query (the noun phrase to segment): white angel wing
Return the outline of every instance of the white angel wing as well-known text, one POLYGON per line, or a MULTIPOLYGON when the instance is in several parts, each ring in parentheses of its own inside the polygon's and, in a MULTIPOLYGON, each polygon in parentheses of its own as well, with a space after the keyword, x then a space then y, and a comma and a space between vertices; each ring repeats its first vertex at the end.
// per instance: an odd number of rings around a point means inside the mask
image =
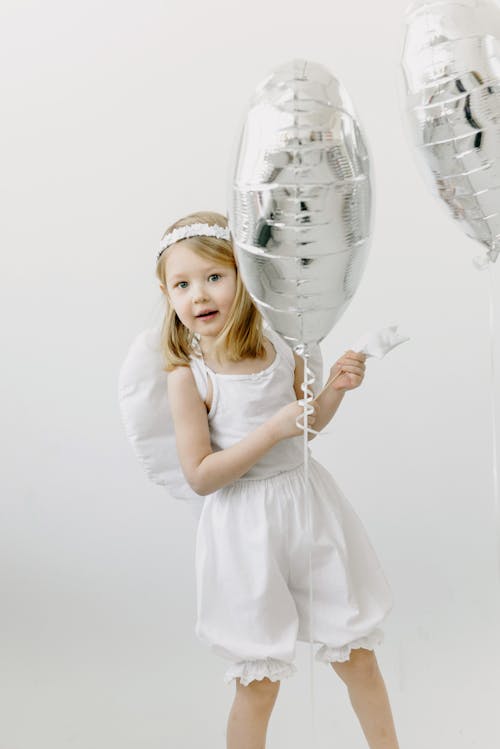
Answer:
POLYGON ((161 326, 145 329, 135 339, 130 347, 119 373, 118 390, 118 397, 121 416, 126 434, 138 458, 152 482, 166 487, 172 497, 178 499, 203 501, 203 496, 196 494, 185 480, 177 455, 174 427, 168 403, 167 388, 167 379, 160 348, 161 326))

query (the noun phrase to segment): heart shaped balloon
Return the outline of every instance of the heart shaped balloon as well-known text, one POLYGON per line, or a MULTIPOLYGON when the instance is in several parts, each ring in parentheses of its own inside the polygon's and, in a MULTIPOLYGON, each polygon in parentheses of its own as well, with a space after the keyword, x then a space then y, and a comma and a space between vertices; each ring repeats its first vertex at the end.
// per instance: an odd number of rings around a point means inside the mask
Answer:
POLYGON ((342 314, 353 297, 365 266, 370 237, 372 196, 368 152, 351 101, 337 79, 322 66, 305 60, 295 60, 279 67, 258 86, 250 104, 240 138, 230 186, 229 223, 239 269, 246 287, 265 319, 294 348, 307 346, 322 340, 342 314))
POLYGON ((446 205, 468 235, 487 247, 487 257, 479 261, 480 266, 496 260, 500 249, 500 9, 496 4, 482 0, 429 1, 419 0, 407 10, 407 27, 402 60, 405 83, 405 107, 412 136, 432 190, 446 205))

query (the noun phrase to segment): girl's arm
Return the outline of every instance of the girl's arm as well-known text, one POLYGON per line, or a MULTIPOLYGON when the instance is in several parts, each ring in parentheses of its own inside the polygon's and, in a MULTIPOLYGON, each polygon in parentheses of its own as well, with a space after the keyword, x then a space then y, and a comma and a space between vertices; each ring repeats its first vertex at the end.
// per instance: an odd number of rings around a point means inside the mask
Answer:
POLYGON ((168 373, 168 398, 175 429, 177 450, 183 472, 188 483, 197 494, 206 495, 238 479, 250 469, 263 455, 283 438, 289 436, 286 430, 293 429, 294 407, 299 414, 301 408, 293 404, 285 407, 273 417, 262 424, 228 449, 212 452, 206 406, 200 396, 190 367, 181 366, 168 373))
MULTIPOLYGON (((347 351, 331 368, 328 379, 341 370, 345 372, 340 376, 313 400, 311 404, 315 409, 314 429, 319 432, 328 424, 335 414, 347 390, 354 389, 360 385, 364 376, 366 355, 351 351, 347 351)), ((294 352, 295 366, 294 388, 298 399, 303 399, 303 392, 301 386, 303 381, 304 367, 303 359, 294 352)), ((317 435, 308 433, 308 440, 314 439, 317 435)))

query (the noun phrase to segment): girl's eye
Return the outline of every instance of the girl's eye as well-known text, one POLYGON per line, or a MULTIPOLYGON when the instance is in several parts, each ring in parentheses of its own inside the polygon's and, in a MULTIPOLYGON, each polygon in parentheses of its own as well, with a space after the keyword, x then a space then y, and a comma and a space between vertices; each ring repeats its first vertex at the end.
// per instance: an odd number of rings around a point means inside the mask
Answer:
POLYGON ((216 273, 212 274, 208 277, 211 279, 215 277, 217 278, 215 279, 217 279, 221 277, 220 274, 216 273))
POLYGON ((177 284, 180 288, 184 288, 186 287, 181 285, 183 284, 187 284, 187 282, 186 281, 182 281, 177 284))

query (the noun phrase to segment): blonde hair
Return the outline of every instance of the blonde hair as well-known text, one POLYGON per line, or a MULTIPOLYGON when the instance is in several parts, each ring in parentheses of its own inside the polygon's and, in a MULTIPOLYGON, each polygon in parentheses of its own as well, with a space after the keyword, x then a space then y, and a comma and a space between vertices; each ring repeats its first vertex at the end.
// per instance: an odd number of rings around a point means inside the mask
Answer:
MULTIPOLYGON (((166 274, 166 264, 169 250, 180 242, 188 241, 190 249, 202 256, 227 266, 235 267, 236 272, 236 293, 226 323, 216 339, 214 349, 216 360, 239 361, 246 358, 264 358, 266 354, 261 315, 243 284, 235 259, 231 242, 227 240, 205 236, 196 236, 181 240, 169 246, 159 257, 156 268, 156 275, 165 288, 167 287, 166 274)), ((195 336, 179 319, 166 294, 166 310, 161 332, 161 347, 166 365, 165 371, 170 372, 177 366, 189 366, 190 356, 197 353, 192 349, 195 336)), ((194 223, 216 224, 222 227, 227 227, 227 219, 219 213, 206 211, 189 214, 168 227, 163 236, 178 228, 194 223)))

